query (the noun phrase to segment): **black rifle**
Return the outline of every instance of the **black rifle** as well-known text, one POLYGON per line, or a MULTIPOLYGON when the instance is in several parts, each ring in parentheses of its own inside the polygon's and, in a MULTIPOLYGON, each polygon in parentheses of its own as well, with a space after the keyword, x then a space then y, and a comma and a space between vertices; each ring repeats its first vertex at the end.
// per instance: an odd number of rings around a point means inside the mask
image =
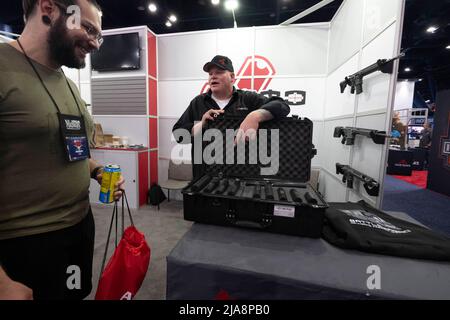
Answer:
POLYGON ((211 176, 205 175, 200 179, 191 187, 192 191, 196 192, 201 190, 206 186, 208 185, 212 178, 211 176))
POLYGON ((342 136, 342 144, 350 145, 354 144, 355 137, 357 134, 365 136, 371 138, 375 144, 385 144, 385 140, 388 136, 385 131, 380 131, 371 129, 367 129, 351 127, 336 127, 334 131, 334 137, 338 138, 342 136))
POLYGON ((372 178, 354 169, 347 165, 343 165, 336 162, 336 173, 343 175, 342 181, 347 183, 347 188, 353 188, 353 184, 354 178, 356 178, 362 181, 365 189, 368 194, 372 196, 379 196, 379 183, 372 178))
POLYGON ((351 93, 354 94, 356 89, 356 94, 359 94, 363 92, 362 83, 363 85, 363 77, 368 75, 377 71, 381 71, 383 73, 387 73, 391 74, 393 71, 393 62, 398 59, 404 56, 406 54, 401 52, 401 54, 391 59, 380 59, 375 63, 349 76, 345 77, 344 81, 340 82, 340 90, 342 94, 344 92, 347 85, 351 87, 351 93))

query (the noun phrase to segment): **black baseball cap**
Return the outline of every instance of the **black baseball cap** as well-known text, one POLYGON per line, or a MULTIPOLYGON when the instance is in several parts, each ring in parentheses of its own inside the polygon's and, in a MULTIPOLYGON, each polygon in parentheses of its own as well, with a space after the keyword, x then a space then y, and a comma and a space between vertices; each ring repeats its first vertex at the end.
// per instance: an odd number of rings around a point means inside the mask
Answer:
POLYGON ((229 72, 234 72, 234 68, 233 67, 232 62, 228 57, 220 55, 216 55, 211 61, 206 63, 203 68, 204 72, 209 72, 209 69, 213 66, 215 66, 221 69, 231 71, 229 72))

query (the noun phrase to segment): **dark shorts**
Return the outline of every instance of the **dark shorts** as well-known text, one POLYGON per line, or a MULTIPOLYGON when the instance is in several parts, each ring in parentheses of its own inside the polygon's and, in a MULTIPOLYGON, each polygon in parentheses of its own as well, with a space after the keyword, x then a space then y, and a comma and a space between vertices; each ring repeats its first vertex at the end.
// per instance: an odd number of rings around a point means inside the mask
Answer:
POLYGON ((94 221, 91 209, 89 209, 88 215, 77 225, 57 231, 30 236, 0 241, 0 262, 10 278, 27 286, 33 290, 33 296, 35 300, 65 300, 82 299, 89 295, 92 289, 92 270, 95 230, 94 221))

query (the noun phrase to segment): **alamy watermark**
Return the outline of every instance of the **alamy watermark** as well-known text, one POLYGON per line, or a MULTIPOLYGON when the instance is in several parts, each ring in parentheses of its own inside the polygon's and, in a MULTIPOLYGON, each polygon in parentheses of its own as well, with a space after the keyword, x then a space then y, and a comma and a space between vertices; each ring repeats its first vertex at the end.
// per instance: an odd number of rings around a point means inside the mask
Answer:
POLYGON ((191 158, 185 154, 186 150, 183 145, 193 141, 193 148, 194 148, 192 164, 205 164, 210 165, 217 164, 221 165, 225 164, 229 165, 234 164, 261 164, 260 175, 277 175, 279 168, 279 129, 259 129, 257 135, 255 130, 250 129, 243 133, 243 138, 248 137, 248 159, 246 159, 246 144, 242 142, 235 143, 236 135, 237 137, 240 129, 226 129, 224 135, 222 131, 215 129, 206 129, 203 134, 196 134, 193 138, 190 132, 185 129, 178 129, 173 132, 173 138, 178 142, 182 142, 184 144, 177 144, 172 148, 171 159, 181 159, 179 160, 174 160, 175 164, 181 164, 186 159, 191 158), (204 142, 211 142, 203 149, 202 147, 204 142), (269 138, 270 133, 270 153, 268 144, 269 138))
POLYGON ((366 285, 369 290, 381 290, 381 268, 377 265, 371 265, 367 267, 366 272, 369 276, 366 281, 366 285))

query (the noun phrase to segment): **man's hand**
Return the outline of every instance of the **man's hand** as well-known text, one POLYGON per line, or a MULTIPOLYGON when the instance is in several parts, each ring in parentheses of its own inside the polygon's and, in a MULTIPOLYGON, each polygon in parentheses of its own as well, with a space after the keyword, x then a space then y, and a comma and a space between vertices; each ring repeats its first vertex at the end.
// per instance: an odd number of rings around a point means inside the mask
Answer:
POLYGON ((0 266, 0 300, 33 300, 33 293, 31 289, 22 284, 18 282, 14 281, 8 277, 0 266))
POLYGON ((221 110, 211 109, 204 113, 204 114, 202 117, 201 121, 194 125, 194 126, 191 133, 194 135, 198 135, 196 134, 200 132, 204 125, 205 126, 207 121, 214 121, 215 117, 216 117, 219 115, 224 113, 224 110, 221 110))
POLYGON ((234 144, 247 141, 256 139, 256 135, 259 127, 259 123, 273 119, 273 115, 269 111, 262 109, 258 109, 248 114, 241 124, 234 142, 234 144))
MULTIPOLYGON (((115 188, 114 197, 116 201, 120 200, 120 199, 122 195, 122 191, 120 190, 124 190, 123 184, 125 183, 125 180, 123 176, 121 174, 119 181, 116 183, 115 188)), ((97 182, 101 185, 102 181, 103 170, 99 170, 96 177, 97 182)))
POLYGON ((224 110, 209 109, 202 117, 202 121, 201 119, 202 125, 205 125, 207 120, 215 121, 214 120, 214 118, 224 113, 224 110))

